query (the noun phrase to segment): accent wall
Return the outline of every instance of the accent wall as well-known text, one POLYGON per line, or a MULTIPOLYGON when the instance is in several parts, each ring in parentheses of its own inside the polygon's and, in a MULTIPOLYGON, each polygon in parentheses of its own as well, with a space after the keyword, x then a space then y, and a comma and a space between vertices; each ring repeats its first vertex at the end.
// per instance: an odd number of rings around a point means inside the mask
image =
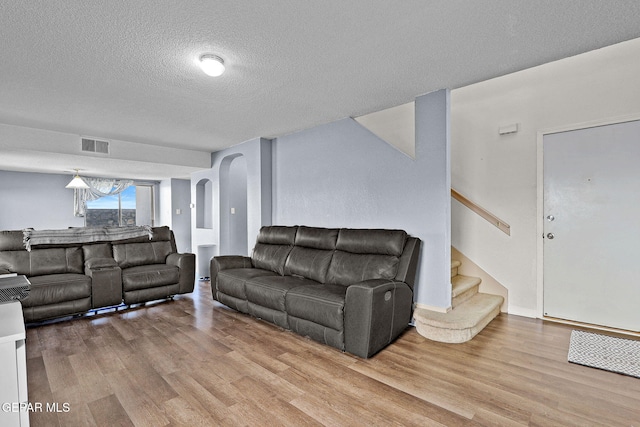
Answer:
POLYGON ((442 90, 416 98, 416 155, 413 159, 385 142, 350 118, 280 137, 273 141, 273 223, 280 225, 303 225, 324 227, 379 228, 402 229, 422 240, 421 254, 414 300, 420 305, 438 309, 449 308, 451 300, 450 269, 450 209, 449 132, 449 90, 442 90))

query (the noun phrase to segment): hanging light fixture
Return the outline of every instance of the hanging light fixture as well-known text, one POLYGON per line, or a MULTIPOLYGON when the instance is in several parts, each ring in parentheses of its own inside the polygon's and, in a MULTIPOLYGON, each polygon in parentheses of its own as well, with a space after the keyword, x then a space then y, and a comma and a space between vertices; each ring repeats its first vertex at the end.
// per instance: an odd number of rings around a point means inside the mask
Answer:
POLYGON ((212 54, 205 54, 200 57, 200 66, 204 73, 208 75, 213 77, 217 77, 223 74, 225 70, 224 60, 220 57, 216 55, 212 54))
POLYGON ((79 176, 79 169, 75 169, 76 172, 73 178, 65 187, 65 188, 74 189, 88 189, 89 187, 85 181, 79 176))

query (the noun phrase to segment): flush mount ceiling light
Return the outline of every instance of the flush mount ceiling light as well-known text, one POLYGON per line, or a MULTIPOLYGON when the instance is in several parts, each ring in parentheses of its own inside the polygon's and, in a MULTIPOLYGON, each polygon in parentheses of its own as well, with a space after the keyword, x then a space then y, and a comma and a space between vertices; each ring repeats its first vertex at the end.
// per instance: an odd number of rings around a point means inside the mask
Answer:
POLYGON ((213 54, 205 54, 200 57, 200 66, 205 74, 213 77, 217 77, 223 74, 225 70, 224 61, 221 57, 213 54))
POLYGON ((65 188, 74 189, 88 189, 89 187, 86 183, 79 175, 79 169, 75 169, 76 172, 73 178, 70 183, 66 185, 65 188))

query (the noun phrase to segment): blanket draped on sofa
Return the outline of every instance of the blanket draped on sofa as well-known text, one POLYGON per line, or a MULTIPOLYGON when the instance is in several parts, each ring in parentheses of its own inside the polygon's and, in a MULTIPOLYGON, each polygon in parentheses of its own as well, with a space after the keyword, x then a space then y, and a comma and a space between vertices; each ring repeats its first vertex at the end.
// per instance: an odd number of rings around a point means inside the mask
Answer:
POLYGON ((114 241, 129 239, 148 235, 150 240, 153 236, 153 232, 150 226, 147 225, 143 226, 107 227, 85 228, 74 228, 55 230, 41 230, 27 229, 23 230, 24 236, 23 240, 27 251, 31 251, 31 246, 40 245, 54 245, 67 244, 88 243, 114 241))

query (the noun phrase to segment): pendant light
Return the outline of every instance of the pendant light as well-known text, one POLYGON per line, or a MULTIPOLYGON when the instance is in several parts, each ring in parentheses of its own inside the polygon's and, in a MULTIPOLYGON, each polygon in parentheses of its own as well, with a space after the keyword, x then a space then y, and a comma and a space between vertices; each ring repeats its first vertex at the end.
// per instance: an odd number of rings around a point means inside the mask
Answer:
POLYGON ((80 177, 78 173, 79 169, 75 169, 76 172, 73 178, 65 187, 65 188, 74 189, 88 189, 89 187, 84 180, 80 177))

